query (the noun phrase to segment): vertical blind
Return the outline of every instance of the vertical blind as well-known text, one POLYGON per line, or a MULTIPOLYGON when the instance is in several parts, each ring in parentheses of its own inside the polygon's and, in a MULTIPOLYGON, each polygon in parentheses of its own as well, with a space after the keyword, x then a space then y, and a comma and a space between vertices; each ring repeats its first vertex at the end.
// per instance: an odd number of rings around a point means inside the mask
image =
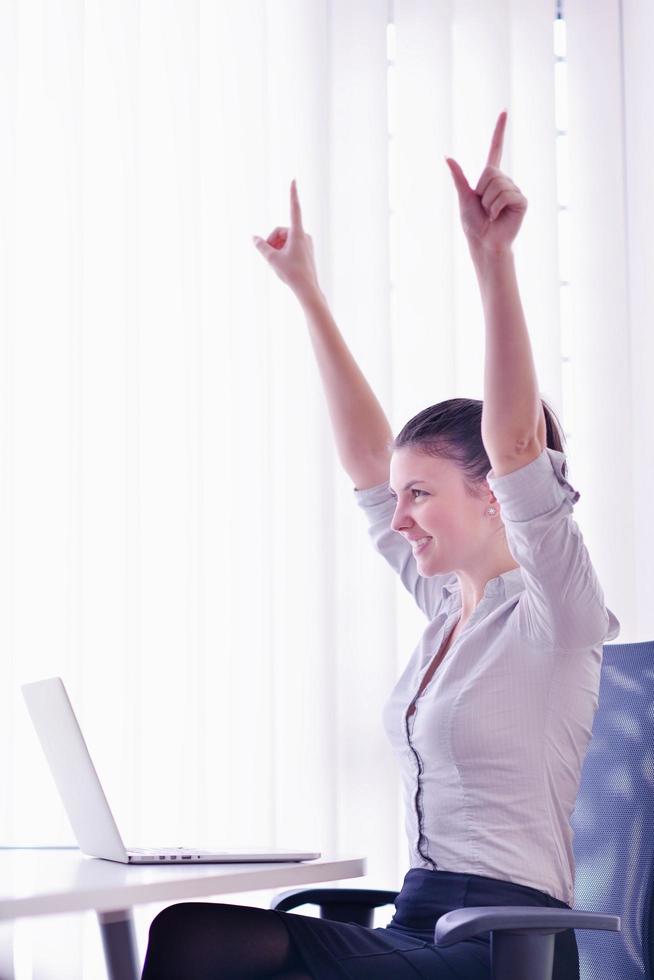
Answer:
MULTIPOLYGON (((297 178, 305 228, 313 237, 320 283, 342 332, 397 431, 419 409, 450 397, 483 397, 484 318, 445 154, 458 159, 472 183, 480 177, 498 112, 510 111, 502 167, 526 195, 530 207, 513 251, 541 392, 559 414, 568 437, 569 477, 582 496, 574 511, 625 642, 650 636, 652 435, 651 229, 652 109, 643 95, 651 89, 653 13, 643 2, 418 0, 245 0, 237 5, 209 0, 62 0, 58 4, 0 1, 0 713, 1 843, 74 843, 25 709, 18 685, 58 673, 65 681, 126 843, 289 846, 367 855, 369 876, 349 884, 398 887, 408 866, 396 767, 381 727, 381 708, 423 628, 423 618, 372 548, 334 447, 320 380, 300 307, 253 246, 251 236, 289 223, 289 182, 297 178)), ((92 916, 81 916, 47 920, 17 924, 14 957, 22 977, 49 975, 45 959, 102 976, 100 945, 92 916)), ((272 892, 255 892, 232 900, 267 907, 272 892)), ((137 910, 141 945, 154 906, 137 910)))

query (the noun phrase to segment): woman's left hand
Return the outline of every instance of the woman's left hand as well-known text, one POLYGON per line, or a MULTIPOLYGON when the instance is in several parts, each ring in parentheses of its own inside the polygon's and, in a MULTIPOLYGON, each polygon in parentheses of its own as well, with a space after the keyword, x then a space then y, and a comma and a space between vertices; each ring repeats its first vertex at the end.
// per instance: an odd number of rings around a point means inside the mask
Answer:
POLYGON ((493 136, 486 166, 474 190, 469 185, 459 164, 451 158, 446 158, 458 193, 462 225, 471 249, 497 252, 508 251, 518 232, 527 209, 527 200, 510 178, 499 170, 501 160, 506 122, 508 113, 504 110, 498 118, 493 136))

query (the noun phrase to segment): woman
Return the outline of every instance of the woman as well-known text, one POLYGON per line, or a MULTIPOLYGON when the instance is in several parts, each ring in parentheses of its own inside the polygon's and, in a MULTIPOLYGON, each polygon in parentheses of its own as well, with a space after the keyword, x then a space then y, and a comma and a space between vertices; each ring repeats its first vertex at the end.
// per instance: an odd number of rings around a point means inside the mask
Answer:
MULTIPOLYGON (((557 423, 538 392, 529 339, 518 292, 511 246, 526 212, 527 200, 499 168, 507 114, 497 120, 486 168, 473 191, 456 161, 447 159, 459 198, 461 218, 481 291, 487 332, 484 401, 456 398, 426 409, 408 422, 395 440, 383 411, 343 341, 318 285, 311 237, 304 232, 295 181, 291 186, 291 224, 255 244, 302 304, 322 377, 340 460, 355 485, 354 495, 368 518, 374 546, 394 568, 430 622, 384 709, 384 726, 400 761, 411 862, 390 924, 373 929, 291 913, 224 904, 186 903, 166 908, 152 923, 143 980, 230 978, 426 978, 486 980, 490 977, 490 934, 439 949, 433 943, 436 920, 449 909, 485 905, 573 906, 574 866, 570 820, 597 703, 603 642, 618 635, 619 623, 609 610, 572 512, 579 495, 565 479, 566 465, 557 423)), ((555 935, 554 980, 579 980, 579 965, 574 930, 555 935)))

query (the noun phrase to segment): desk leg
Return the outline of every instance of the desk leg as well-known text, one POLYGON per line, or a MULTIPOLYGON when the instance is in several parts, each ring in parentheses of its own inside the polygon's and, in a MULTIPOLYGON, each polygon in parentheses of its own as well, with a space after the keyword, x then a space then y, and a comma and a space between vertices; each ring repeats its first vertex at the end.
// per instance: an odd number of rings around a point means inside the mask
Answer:
POLYGON ((14 924, 12 920, 6 921, 0 922, 0 980, 14 980, 14 924))
POLYGON ((105 958, 109 980, 139 980, 133 918, 131 909, 104 912, 97 911, 101 932, 105 958))

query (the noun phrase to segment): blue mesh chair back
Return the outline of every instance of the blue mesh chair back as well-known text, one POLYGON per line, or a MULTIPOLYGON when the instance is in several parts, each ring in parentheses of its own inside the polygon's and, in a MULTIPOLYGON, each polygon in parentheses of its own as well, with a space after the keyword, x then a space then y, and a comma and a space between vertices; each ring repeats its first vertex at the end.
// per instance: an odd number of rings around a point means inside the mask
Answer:
POLYGON ((593 725, 593 733, 583 765, 581 784, 572 819, 576 868, 574 909, 605 912, 621 916, 621 932, 575 930, 579 951, 581 980, 654 980, 654 642, 604 645, 598 708, 593 725))

